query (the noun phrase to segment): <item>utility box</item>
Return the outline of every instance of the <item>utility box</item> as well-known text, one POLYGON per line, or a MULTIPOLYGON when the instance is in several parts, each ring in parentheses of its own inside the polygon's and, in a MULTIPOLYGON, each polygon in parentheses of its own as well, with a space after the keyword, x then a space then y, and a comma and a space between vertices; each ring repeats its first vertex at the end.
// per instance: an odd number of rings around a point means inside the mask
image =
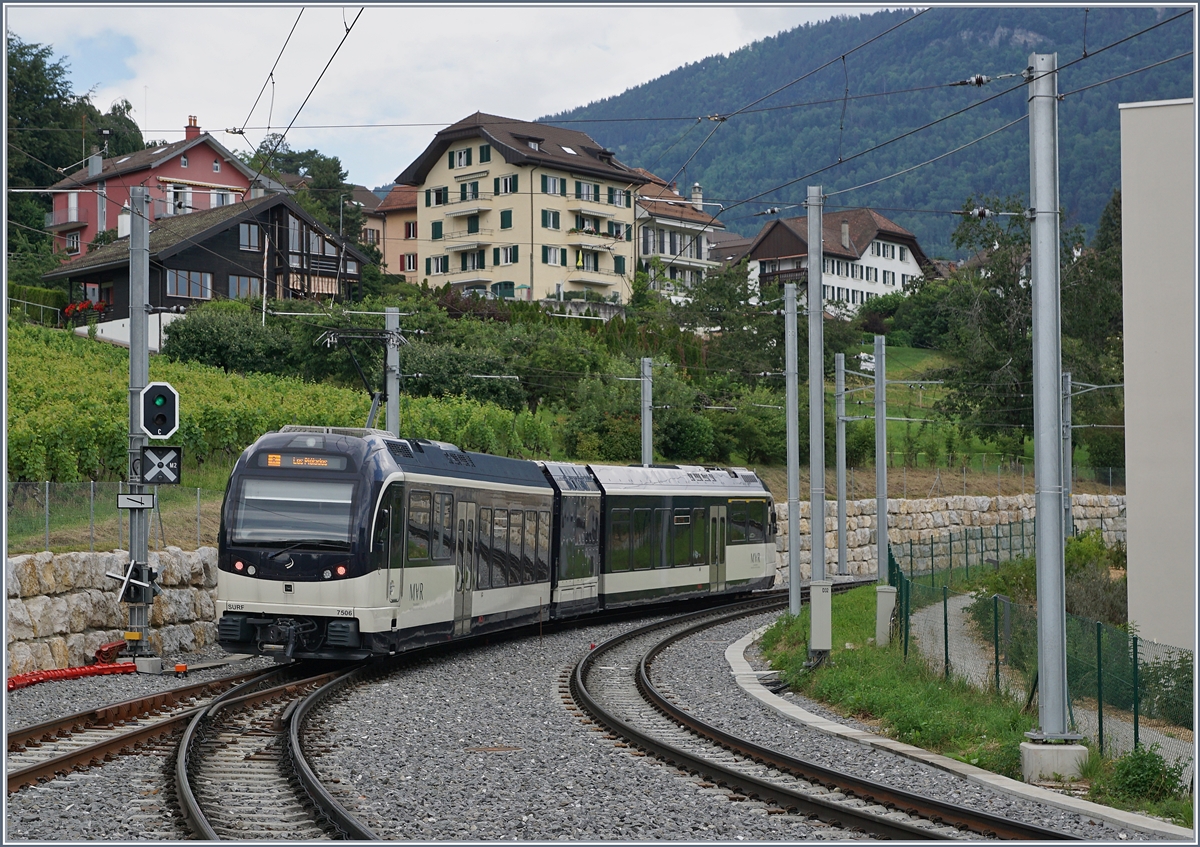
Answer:
POLYGON ((875 641, 877 646, 887 646, 890 640, 891 619, 896 603, 897 588, 890 586, 877 586, 877 611, 875 641))
POLYGON ((831 626, 831 595, 832 581, 819 580, 811 582, 810 593, 810 619, 811 629, 809 647, 810 653, 829 653, 832 647, 831 626))

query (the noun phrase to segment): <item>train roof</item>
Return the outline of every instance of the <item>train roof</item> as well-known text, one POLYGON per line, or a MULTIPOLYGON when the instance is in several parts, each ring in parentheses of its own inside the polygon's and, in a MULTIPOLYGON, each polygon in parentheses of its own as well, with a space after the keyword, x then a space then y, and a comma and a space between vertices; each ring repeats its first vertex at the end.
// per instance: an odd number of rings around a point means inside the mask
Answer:
POLYGON ((560 492, 592 492, 599 495, 600 488, 585 466, 569 463, 540 461, 536 464, 542 467, 560 492))
POLYGON ((590 470, 606 493, 646 493, 667 488, 698 493, 718 493, 735 496, 742 494, 752 496, 770 494, 757 475, 744 468, 725 468, 698 466, 623 466, 589 465, 590 470))

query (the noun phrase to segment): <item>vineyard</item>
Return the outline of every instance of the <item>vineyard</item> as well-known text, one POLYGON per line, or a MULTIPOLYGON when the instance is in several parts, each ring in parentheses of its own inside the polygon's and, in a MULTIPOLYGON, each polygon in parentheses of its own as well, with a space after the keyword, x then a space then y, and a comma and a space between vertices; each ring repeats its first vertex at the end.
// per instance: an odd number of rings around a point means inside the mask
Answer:
MULTIPOLYGON (((8 480, 74 482, 89 479, 115 479, 124 476, 128 446, 128 350, 11 320, 8 338, 8 480)), ((227 462, 263 433, 290 424, 362 427, 370 410, 370 398, 363 392, 281 376, 225 374, 221 369, 151 357, 149 380, 170 382, 180 393, 180 427, 170 443, 182 447, 187 464, 212 460, 227 462)), ((403 428, 424 437, 456 443, 465 449, 508 455, 549 454, 550 427, 527 412, 512 412, 495 405, 459 398, 400 398, 403 428)))

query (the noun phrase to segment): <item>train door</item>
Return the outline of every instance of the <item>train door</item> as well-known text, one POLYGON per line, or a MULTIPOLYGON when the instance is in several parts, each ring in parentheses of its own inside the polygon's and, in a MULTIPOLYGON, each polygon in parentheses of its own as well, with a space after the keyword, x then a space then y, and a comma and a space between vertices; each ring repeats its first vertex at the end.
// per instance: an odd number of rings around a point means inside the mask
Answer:
POLYGON ((476 504, 459 501, 457 505, 455 555, 454 636, 467 635, 470 631, 472 612, 471 600, 475 582, 474 575, 476 520, 476 504))
POLYGON ((711 506, 709 510, 710 524, 710 531, 709 535, 710 551, 709 559, 710 567, 710 586, 712 592, 719 592, 725 590, 727 568, 726 563, 727 519, 727 506, 711 506))
POLYGON ((379 520, 386 523, 382 530, 388 534, 389 542, 385 544, 386 563, 388 579, 388 598, 390 603, 399 604, 403 594, 403 555, 404 547, 403 526, 403 501, 399 489, 390 492, 385 501, 387 508, 380 513, 379 520))

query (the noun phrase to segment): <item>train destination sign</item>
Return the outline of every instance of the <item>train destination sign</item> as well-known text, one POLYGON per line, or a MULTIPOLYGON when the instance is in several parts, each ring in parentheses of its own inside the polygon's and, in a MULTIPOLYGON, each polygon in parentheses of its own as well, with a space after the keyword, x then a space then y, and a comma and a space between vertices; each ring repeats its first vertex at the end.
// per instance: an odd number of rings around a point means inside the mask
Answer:
POLYGON ((347 465, 347 460, 345 456, 277 453, 266 453, 258 455, 258 467, 277 468, 296 468, 344 471, 347 465))

